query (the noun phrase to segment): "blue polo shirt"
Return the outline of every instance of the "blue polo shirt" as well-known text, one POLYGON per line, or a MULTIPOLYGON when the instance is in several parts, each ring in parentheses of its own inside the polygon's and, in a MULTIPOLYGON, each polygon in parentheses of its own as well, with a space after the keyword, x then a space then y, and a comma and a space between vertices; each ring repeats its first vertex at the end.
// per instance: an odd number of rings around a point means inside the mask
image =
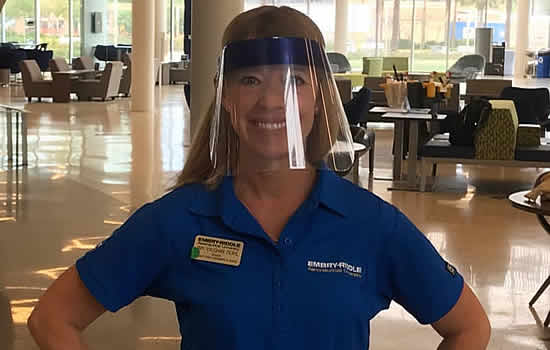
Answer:
POLYGON ((326 350, 331 349, 365 350, 369 343, 369 321, 380 311, 388 308, 392 300, 398 302, 422 324, 433 323, 446 314, 457 302, 463 287, 463 279, 437 252, 421 232, 397 209, 369 192, 356 186, 327 170, 321 170, 309 197, 289 220, 281 235, 278 243, 274 243, 235 195, 232 178, 227 176, 216 190, 208 191, 201 185, 190 185, 174 190, 162 198, 139 209, 108 239, 78 260, 76 265, 81 279, 97 300, 113 313, 143 295, 168 299, 175 303, 182 339, 181 349, 217 350, 300 349, 326 350), (234 266, 193 259, 191 252, 197 235, 225 239, 244 243, 240 265, 234 266))

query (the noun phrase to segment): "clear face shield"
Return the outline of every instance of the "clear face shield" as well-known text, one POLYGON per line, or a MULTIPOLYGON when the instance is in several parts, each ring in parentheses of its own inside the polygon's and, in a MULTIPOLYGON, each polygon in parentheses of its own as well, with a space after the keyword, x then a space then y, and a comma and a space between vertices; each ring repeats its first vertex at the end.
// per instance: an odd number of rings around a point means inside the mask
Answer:
POLYGON ((210 156, 215 172, 233 176, 247 172, 260 172, 290 169, 326 168, 345 172, 352 167, 354 159, 353 143, 344 111, 325 53, 316 41, 300 38, 289 38, 278 37, 233 42, 224 47, 219 66, 214 111, 210 133, 210 156))

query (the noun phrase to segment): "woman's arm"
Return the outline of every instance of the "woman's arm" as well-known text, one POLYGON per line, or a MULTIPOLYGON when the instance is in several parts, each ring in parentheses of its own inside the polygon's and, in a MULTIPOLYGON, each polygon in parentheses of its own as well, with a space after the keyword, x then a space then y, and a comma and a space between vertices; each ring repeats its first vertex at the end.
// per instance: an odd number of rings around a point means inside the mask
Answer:
POLYGON ((474 350, 486 349, 490 338, 491 327, 486 314, 476 297, 468 285, 465 283, 460 297, 455 306, 444 316, 439 321, 432 323, 432 326, 444 339, 438 348, 440 350, 469 349, 474 350))
POLYGON ((104 307, 92 296, 81 280, 76 267, 72 266, 59 277, 50 287, 40 299, 27 322, 30 331, 36 342, 42 350, 83 350, 88 348, 82 340, 81 333, 85 328, 106 311, 104 307))

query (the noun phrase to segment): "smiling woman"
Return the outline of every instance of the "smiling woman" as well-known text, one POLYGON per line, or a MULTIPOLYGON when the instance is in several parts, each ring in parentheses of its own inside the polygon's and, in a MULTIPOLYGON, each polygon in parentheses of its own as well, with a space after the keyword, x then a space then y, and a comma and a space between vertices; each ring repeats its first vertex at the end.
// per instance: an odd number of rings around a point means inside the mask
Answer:
POLYGON ((301 38, 261 37, 256 39, 231 41, 225 46, 217 79, 218 84, 214 111, 210 133, 210 150, 214 173, 228 173, 235 175, 241 173, 326 167, 341 170, 349 169, 353 163, 353 148, 346 120, 326 57, 317 41, 301 38))
POLYGON ((47 290, 29 320, 30 331, 43 349, 86 349, 81 332, 106 310, 116 312, 144 294, 174 301, 182 336, 181 349, 218 349, 235 350, 278 349, 359 350, 369 349, 370 320, 396 300, 422 324, 431 324, 444 339, 439 349, 485 349, 489 335, 489 324, 481 306, 460 274, 439 255, 427 239, 400 211, 364 189, 341 178, 330 169, 351 165, 349 129, 325 53, 324 41, 317 26, 303 14, 287 7, 266 6, 240 14, 229 24, 224 36, 216 79, 216 96, 195 137, 177 188, 161 198, 140 208, 106 240, 84 255, 47 290))

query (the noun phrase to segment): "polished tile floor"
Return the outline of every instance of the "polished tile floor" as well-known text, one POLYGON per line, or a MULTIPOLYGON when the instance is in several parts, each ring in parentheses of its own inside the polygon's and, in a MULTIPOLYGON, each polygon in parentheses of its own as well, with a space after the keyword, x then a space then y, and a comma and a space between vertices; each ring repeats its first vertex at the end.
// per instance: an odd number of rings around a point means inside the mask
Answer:
MULTIPOLYGON (((58 104, 48 102, 26 104, 20 87, 0 88, 0 102, 28 109, 28 140, 29 166, 25 168, 8 167, 6 150, 6 124, 4 116, 0 114, 0 349, 15 350, 36 349, 24 322, 42 293, 60 273, 86 251, 102 240, 128 216, 132 209, 162 194, 173 182, 175 176, 182 167, 189 140, 188 114, 181 86, 156 88, 158 107, 154 115, 129 112, 129 101, 58 104)), ((477 294, 488 313, 493 327, 490 349, 550 349, 550 331, 545 332, 540 325, 550 307, 550 290, 543 295, 531 312, 527 302, 550 272, 550 239, 532 215, 512 208, 505 198, 508 193, 529 187, 541 169, 529 169, 440 166, 441 185, 438 193, 392 192, 386 190, 390 182, 368 178, 367 157, 361 171, 361 184, 399 207, 419 226, 444 257, 456 265, 477 294)), ((92 349, 121 350, 179 349, 177 320, 171 303, 149 298, 143 298, 116 314, 105 314, 86 331, 85 335, 92 349)), ((393 304, 390 310, 381 313, 372 323, 371 349, 435 349, 440 337, 428 326, 421 326, 398 305, 393 304)), ((392 129, 377 125, 376 179, 390 176, 392 129)))

